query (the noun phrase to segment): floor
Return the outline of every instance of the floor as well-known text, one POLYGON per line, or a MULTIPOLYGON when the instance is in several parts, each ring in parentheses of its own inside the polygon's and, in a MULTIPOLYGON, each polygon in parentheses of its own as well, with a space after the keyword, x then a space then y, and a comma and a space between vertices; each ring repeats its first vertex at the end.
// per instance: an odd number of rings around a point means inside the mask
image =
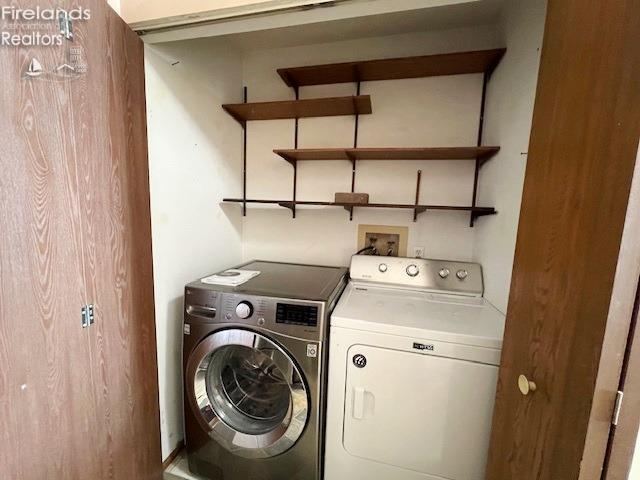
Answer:
POLYGON ((203 477, 197 476, 191 474, 188 468, 186 455, 183 450, 169 466, 165 471, 163 476, 164 480, 208 480, 203 477))

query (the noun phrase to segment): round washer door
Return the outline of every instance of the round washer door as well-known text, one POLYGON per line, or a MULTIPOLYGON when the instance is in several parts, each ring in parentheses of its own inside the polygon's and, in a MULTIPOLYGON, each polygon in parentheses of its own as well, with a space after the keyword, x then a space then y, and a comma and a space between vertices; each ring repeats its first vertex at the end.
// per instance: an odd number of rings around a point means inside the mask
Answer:
POLYGON ((309 408, 307 390, 299 370, 292 358, 278 345, 260 333, 239 329, 229 329, 215 332, 204 339, 194 350, 187 363, 186 382, 190 404, 201 425, 209 435, 227 450, 244 458, 268 458, 284 452, 293 446, 302 434, 307 421, 309 408))

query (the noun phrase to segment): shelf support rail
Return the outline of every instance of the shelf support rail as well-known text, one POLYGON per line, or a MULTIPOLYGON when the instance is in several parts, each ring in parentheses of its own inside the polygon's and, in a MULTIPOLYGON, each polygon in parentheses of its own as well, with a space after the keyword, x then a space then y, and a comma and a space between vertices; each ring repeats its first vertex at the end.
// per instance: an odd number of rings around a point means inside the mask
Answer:
MULTIPOLYGON (((242 213, 243 217, 246 216, 247 210, 247 147, 247 121, 241 122, 243 133, 243 155, 242 153, 243 163, 242 171, 243 179, 243 202, 242 213)), ((247 88, 245 85, 243 88, 243 103, 247 103, 248 99, 247 88)))
MULTIPOLYGON (((293 199, 291 208, 292 214, 292 218, 296 219, 296 210, 297 188, 297 161, 292 162, 293 170, 293 199)), ((299 120, 299 119, 295 117, 294 138, 294 148, 297 149, 298 147, 299 120)), ((299 87, 295 85, 294 89, 295 95, 295 99, 299 101, 299 87)))
POLYGON ((424 212, 427 210, 426 207, 419 205, 420 192, 421 182, 422 171, 418 169, 417 173, 416 188, 415 200, 413 212, 413 221, 416 222, 419 214, 424 212))
MULTIPOLYGON (((351 194, 355 192, 356 161, 355 156, 348 153, 346 155, 350 158, 352 165, 351 192, 351 194)), ((358 147, 358 139, 359 119, 359 115, 356 108, 354 127, 354 142, 353 147, 354 149, 358 147)), ((359 73, 356 66, 356 78, 358 79, 356 83, 356 95, 359 96, 361 91, 361 82, 359 73)), ((349 220, 352 221, 353 219, 353 213, 354 207, 352 206, 348 208, 349 212, 349 220)))
MULTIPOLYGON (((486 98, 487 86, 490 76, 490 72, 485 72, 483 75, 483 81, 479 120, 479 124, 477 142, 478 147, 482 146, 483 130, 484 118, 486 98)), ((472 208, 470 215, 470 221, 469 226, 473 228, 475 220, 478 216, 475 210, 473 210, 476 206, 477 195, 479 175, 479 171, 484 159, 480 157, 476 157, 475 164, 473 188, 472 201, 472 208)))

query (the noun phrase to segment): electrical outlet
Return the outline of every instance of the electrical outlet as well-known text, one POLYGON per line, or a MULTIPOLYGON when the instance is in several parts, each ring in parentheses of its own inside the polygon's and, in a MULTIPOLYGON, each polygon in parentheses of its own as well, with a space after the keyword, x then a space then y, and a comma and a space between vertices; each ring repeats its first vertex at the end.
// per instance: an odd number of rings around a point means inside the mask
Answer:
POLYGON ((358 225, 358 251, 365 249, 364 254, 386 256, 406 256, 407 248, 408 227, 403 227, 372 225, 358 225))
POLYGON ((425 248, 422 246, 415 246, 413 249, 413 257, 418 258, 424 258, 425 254, 425 248))

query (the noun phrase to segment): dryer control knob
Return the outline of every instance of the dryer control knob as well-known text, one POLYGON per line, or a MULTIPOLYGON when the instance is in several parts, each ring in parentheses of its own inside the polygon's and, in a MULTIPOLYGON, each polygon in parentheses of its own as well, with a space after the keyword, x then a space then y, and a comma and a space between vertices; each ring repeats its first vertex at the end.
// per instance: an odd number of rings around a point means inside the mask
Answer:
POLYGON ((378 265, 378 270, 382 273, 386 272, 388 269, 388 268, 387 264, 383 263, 382 263, 378 265))
POLYGON ((253 307, 250 302, 244 301, 242 301, 237 305, 235 310, 236 314, 239 318, 244 319, 249 318, 253 313, 253 307))
POLYGON ((413 264, 411 264, 406 268, 406 272, 410 277, 414 277, 418 275, 419 273, 419 269, 417 265, 413 264))
POLYGON ((464 269, 461 269, 456 272, 457 279, 464 280, 468 275, 468 271, 464 269))
POLYGON ((450 270, 447 268, 443 268, 439 270, 438 275, 443 279, 448 277, 450 273, 450 270))

